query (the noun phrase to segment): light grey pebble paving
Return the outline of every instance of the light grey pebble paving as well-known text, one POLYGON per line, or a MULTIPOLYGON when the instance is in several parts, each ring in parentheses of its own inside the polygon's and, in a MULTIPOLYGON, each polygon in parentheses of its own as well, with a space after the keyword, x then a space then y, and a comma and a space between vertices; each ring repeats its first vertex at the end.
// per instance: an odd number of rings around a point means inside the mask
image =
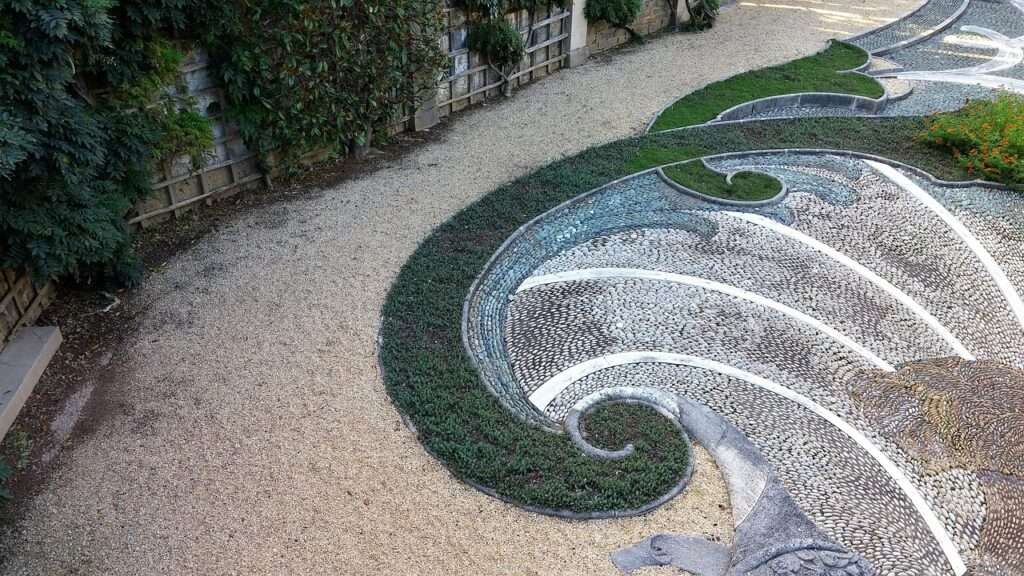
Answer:
MULTIPOLYGON (((950 574, 939 549, 905 496, 869 456, 839 431, 810 412, 767 391, 738 380, 694 368, 659 364, 614 367, 588 376, 564 393, 550 413, 559 418, 562 408, 599 389, 625 385, 669 390, 706 404, 744 432, 771 463, 802 510, 835 540, 865 555, 881 574, 904 574, 943 575, 950 574)), ((851 412, 849 419, 864 430, 911 477, 952 535, 960 550, 971 551, 977 546, 986 504, 975 476, 957 469, 941 474, 927 474, 914 462, 908 459, 899 448, 873 432, 870 425, 851 412)))
MULTIPOLYGON (((793 193, 783 204, 793 215, 792 227, 822 241, 871 269, 910 294, 949 328, 977 355, 1019 365, 1022 361, 1021 349, 1024 333, 996 283, 982 265, 977 255, 937 216, 899 187, 859 162, 837 159, 836 163, 846 163, 846 170, 860 165, 861 174, 851 183, 858 191, 858 200, 847 207, 824 202, 814 194, 793 193)), ((800 158, 776 156, 772 161, 759 163, 746 160, 720 162, 718 166, 732 170, 753 167, 778 174, 780 164, 790 171, 800 158)), ((995 202, 1006 194, 986 191, 976 203, 995 202)), ((1015 259, 1000 263, 1004 269, 1019 268, 1019 262, 1015 259)))
POLYGON ((514 371, 525 391, 532 392, 559 372, 590 359, 621 352, 646 351, 693 354, 785 382, 832 409, 846 379, 874 366, 862 357, 811 328, 780 313, 712 291, 659 281, 603 279, 553 284, 520 293, 509 310, 507 342, 514 371))
POLYGON ((874 52, 886 49, 902 42, 913 40, 929 33, 953 15, 962 5, 964 0, 930 0, 922 9, 890 26, 884 27, 874 32, 853 40, 852 43, 870 52, 874 52))
POLYGON ((953 350, 920 319, 881 289, 833 259, 823 257, 812 248, 767 229, 751 225, 726 214, 715 214, 709 217, 718 225, 718 233, 705 240, 682 229, 648 229, 622 232, 598 238, 556 256, 536 270, 537 275, 589 268, 634 268, 694 276, 740 288, 801 311, 828 324, 893 364, 918 358, 954 354, 953 350))
POLYGON ((981 86, 916 80, 912 81, 915 90, 906 99, 889 103, 883 112, 882 116, 921 116, 930 114, 934 112, 944 112, 958 110, 970 101, 994 98, 999 91, 981 86))
POLYGON ((966 26, 975 26, 989 29, 1013 39, 1024 36, 1024 13, 1008 0, 972 0, 964 14, 950 28, 919 44, 890 53, 886 58, 903 66, 908 70, 949 70, 974 66, 988 62, 999 52, 989 39, 979 33, 962 30, 966 26))

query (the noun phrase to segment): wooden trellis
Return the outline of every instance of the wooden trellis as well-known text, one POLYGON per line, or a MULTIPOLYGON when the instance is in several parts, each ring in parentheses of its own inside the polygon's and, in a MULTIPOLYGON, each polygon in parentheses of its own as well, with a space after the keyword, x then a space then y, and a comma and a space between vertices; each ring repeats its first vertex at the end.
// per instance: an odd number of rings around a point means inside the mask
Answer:
POLYGON ((52 300, 54 293, 54 288, 51 282, 40 288, 35 287, 27 273, 18 273, 9 269, 1 269, 0 274, 0 348, 9 341, 19 328, 33 323, 48 303, 52 300))
POLYGON ((264 179, 256 155, 247 149, 236 127, 223 119, 222 112, 226 103, 223 92, 209 72, 209 60, 203 51, 195 51, 182 68, 182 76, 189 95, 196 100, 198 109, 210 120, 214 133, 214 145, 210 154, 200 159, 185 157, 177 158, 154 170, 153 194, 138 204, 128 220, 129 224, 144 226, 172 215, 178 216, 201 202, 209 204, 217 199, 232 195, 245 186, 264 179))
MULTIPOLYGON (((445 10, 448 29, 442 39, 442 46, 448 53, 451 63, 449 74, 440 82, 436 105, 440 116, 445 116, 469 106, 500 95, 504 82, 497 72, 489 68, 479 55, 471 52, 465 45, 469 27, 461 10, 449 7, 445 10)), ((564 66, 569 53, 571 10, 554 7, 534 15, 532 42, 527 48, 525 57, 510 77, 513 87, 521 86, 547 75, 564 66)), ((506 15, 506 19, 515 26, 525 38, 531 29, 528 12, 524 10, 506 15)))
MULTIPOLYGON (((199 110, 211 120, 215 137, 213 153, 203 159, 178 158, 154 170, 153 194, 138 204, 128 218, 129 224, 146 226, 172 216, 177 217, 201 203, 209 204, 265 179, 256 155, 247 149, 236 127, 224 120, 221 113, 225 105, 224 93, 209 72, 209 61, 201 50, 191 55, 182 72, 189 95, 197 100, 199 110)), ((436 107, 439 117, 501 95, 504 81, 475 54, 466 49, 467 24, 461 10, 445 7, 447 26, 440 43, 450 56, 451 68, 439 84, 435 101, 425 104, 425 108, 436 107)), ((555 7, 536 14, 526 56, 509 78, 513 87, 521 86, 552 73, 565 65, 569 52, 571 10, 555 7)), ((505 15, 526 38, 532 27, 526 10, 505 15)), ((391 132, 396 133, 411 128, 413 113, 405 110, 391 132)))

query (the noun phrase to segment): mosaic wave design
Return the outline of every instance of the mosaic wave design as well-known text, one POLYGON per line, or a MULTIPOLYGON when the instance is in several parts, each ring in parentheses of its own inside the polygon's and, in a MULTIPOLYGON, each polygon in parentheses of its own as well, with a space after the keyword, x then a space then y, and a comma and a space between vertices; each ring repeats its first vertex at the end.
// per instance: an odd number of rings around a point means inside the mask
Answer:
POLYGON ((902 65, 904 69, 881 72, 879 76, 915 81, 930 81, 1007 90, 1024 94, 1024 1, 1020 0, 973 1, 952 29, 936 35, 926 42, 887 56, 902 65))
POLYGON ((1024 206, 1014 193, 995 188, 938 185, 914 171, 873 160, 812 153, 766 154, 708 160, 711 167, 726 172, 757 170, 784 180, 791 193, 778 204, 751 210, 721 205, 679 192, 649 172, 615 183, 547 213, 512 237, 475 285, 466 306, 465 338, 485 383, 522 418, 557 429, 575 406, 610 388, 658 389, 698 401, 730 420, 764 455, 803 512, 834 541, 866 557, 879 573, 959 574, 979 556, 988 503, 1014 498, 1013 494, 994 497, 976 470, 954 465, 937 471, 886 433, 880 421, 851 398, 851 383, 873 374, 895 374, 902 364, 928 358, 995 361, 1016 371, 1024 361, 1024 309, 1019 292, 1024 283, 1024 206))

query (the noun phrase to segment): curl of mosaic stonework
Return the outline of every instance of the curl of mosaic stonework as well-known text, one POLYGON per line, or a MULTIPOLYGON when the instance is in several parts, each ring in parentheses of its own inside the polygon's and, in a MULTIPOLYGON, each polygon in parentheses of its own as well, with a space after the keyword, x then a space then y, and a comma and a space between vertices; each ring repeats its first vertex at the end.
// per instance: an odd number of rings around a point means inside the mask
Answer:
POLYGON ((978 573, 1024 574, 1024 430, 1024 371, 992 361, 966 361, 955 358, 910 363, 893 374, 877 374, 853 381, 851 395, 867 418, 877 423, 881 433, 898 443, 905 452, 934 472, 960 468, 975 472, 984 491, 986 512, 974 560, 978 573))
MULTIPOLYGON (((838 429, 809 411, 781 397, 752 385, 704 370, 661 364, 645 364, 608 368, 585 377, 564 392, 571 404, 594 391, 622 385, 665 390, 704 404, 735 426, 748 438, 770 464, 799 508, 831 539, 864 556, 882 574, 914 573, 923 576, 949 576, 948 567, 935 540, 906 497, 870 456, 838 429)), ((969 494, 944 489, 927 496, 962 549, 971 548, 973 536, 965 532, 970 527, 953 522, 955 517, 942 512, 969 494)), ((912 466, 901 466, 916 481, 912 466)))

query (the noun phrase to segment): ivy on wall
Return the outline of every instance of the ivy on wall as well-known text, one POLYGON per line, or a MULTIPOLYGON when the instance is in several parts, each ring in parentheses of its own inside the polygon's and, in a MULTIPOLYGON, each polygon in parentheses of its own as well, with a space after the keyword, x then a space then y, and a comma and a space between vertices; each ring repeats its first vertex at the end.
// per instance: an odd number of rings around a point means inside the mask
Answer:
POLYGON ((263 153, 278 151, 286 166, 307 150, 352 150, 364 146, 436 84, 445 61, 437 42, 441 24, 440 6, 423 0, 227 0, 0 0, 0 267, 29 268, 37 281, 67 276, 86 282, 132 283, 141 272, 123 216, 150 190, 150 175, 156 162, 188 155, 198 159, 213 145, 210 125, 175 85, 185 53, 197 41, 210 47, 230 101, 226 114, 239 122, 244 137, 263 153))

